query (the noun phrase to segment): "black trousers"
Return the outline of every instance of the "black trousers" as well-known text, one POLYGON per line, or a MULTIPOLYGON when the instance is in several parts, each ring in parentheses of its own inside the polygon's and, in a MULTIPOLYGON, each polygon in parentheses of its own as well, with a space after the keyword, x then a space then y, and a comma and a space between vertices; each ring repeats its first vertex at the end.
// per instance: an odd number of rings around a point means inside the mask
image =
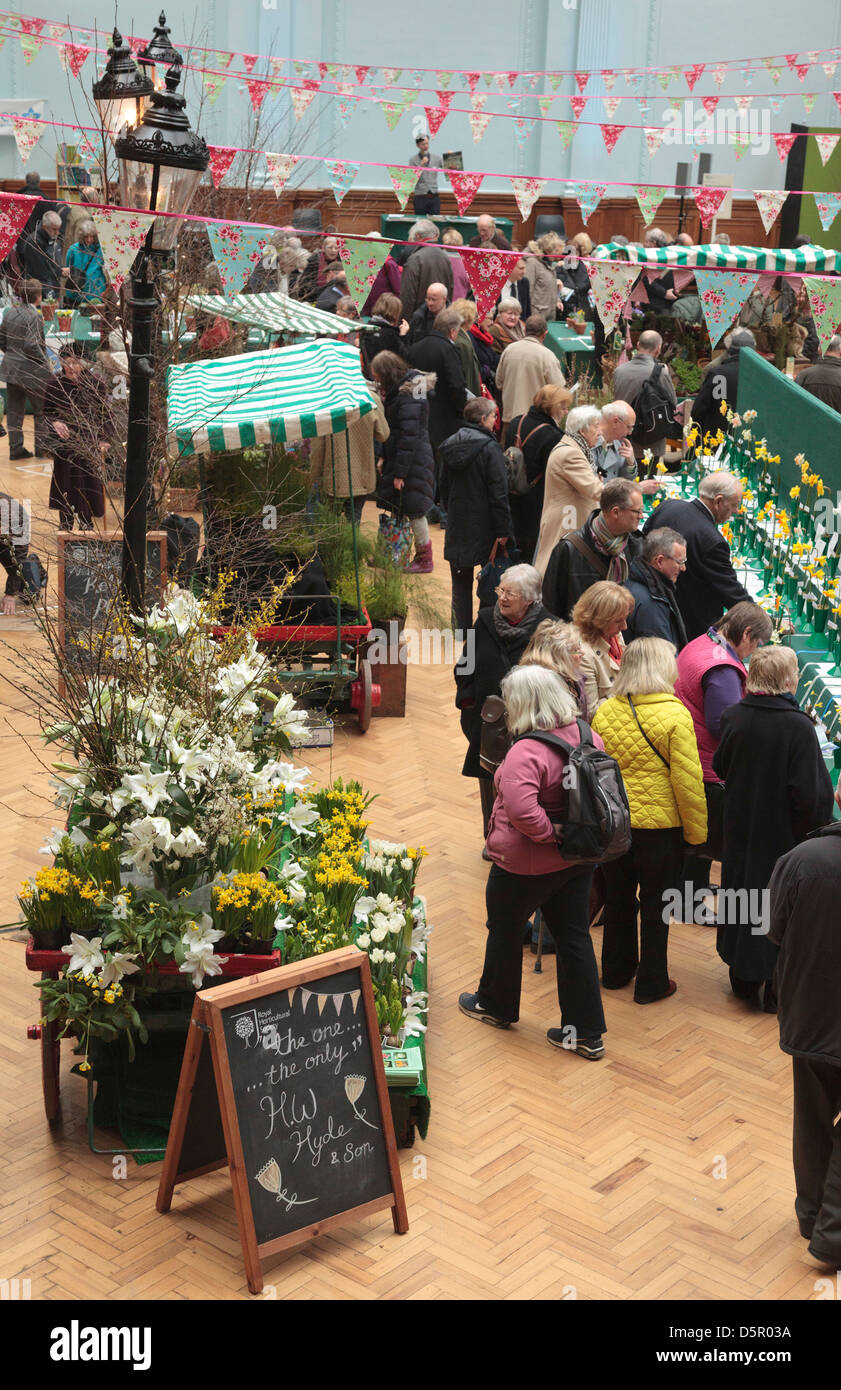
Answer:
POLYGON ((480 801, 483 819, 483 828, 485 837, 487 837, 490 816, 494 806, 495 796, 493 778, 487 775, 482 775, 478 777, 480 797, 480 801))
POLYGON ((413 199, 414 213, 419 216, 435 216, 440 215, 440 194, 414 194, 413 199))
POLYGON ((817 1256, 841 1266, 841 1124, 832 1124, 841 1107, 841 1067, 815 1058, 793 1057, 794 1114, 793 1119, 793 1156, 796 1190, 795 1209, 802 1236, 809 1238, 809 1251, 817 1256))
POLYGON ((47 427, 44 415, 43 395, 10 382, 6 385, 7 401, 7 417, 9 445, 11 453, 19 453, 24 447, 23 424, 26 400, 28 395, 32 407, 35 442, 34 454, 42 456, 47 452, 46 439, 47 427))
POLYGON ((707 807, 708 833, 706 844, 686 850, 684 858, 684 877, 692 886, 692 891, 709 883, 712 860, 720 860, 722 856, 723 821, 724 807, 724 787, 721 783, 704 781, 704 788, 707 807))
POLYGON ((486 888, 487 925, 488 935, 483 971, 478 990, 479 1003, 496 1017, 509 1022, 518 1021, 522 974, 522 950, 525 925, 539 906, 556 946, 557 988, 563 1028, 574 1028, 579 1040, 599 1036, 606 1028, 599 987, 598 972, 588 922, 588 907, 592 866, 578 866, 543 875, 512 874, 493 863, 486 888))
POLYGON ((677 885, 683 856, 683 831, 678 827, 658 830, 633 829, 631 846, 627 854, 602 866, 605 883, 605 899, 602 956, 602 980, 608 988, 619 988, 628 983, 637 970, 635 998, 652 999, 665 994, 669 986, 667 951, 669 925, 664 919, 664 893, 677 885), (637 921, 638 908, 640 920, 638 942, 637 921))
POLYGON ((450 561, 452 592, 452 614, 454 627, 459 628, 466 634, 473 625, 473 588, 475 571, 474 567, 466 568, 458 568, 450 561))

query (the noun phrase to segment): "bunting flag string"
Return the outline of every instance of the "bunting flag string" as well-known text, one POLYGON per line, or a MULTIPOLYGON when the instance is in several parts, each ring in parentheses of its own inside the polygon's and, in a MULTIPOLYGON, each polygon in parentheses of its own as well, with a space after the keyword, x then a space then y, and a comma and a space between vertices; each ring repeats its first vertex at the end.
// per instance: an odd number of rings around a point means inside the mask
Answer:
POLYGON ((103 267, 114 291, 118 291, 145 241, 150 227, 155 221, 154 217, 148 214, 111 209, 94 211, 93 216, 103 256, 103 267))
POLYGON ((464 215, 483 181, 484 175, 453 170, 447 170, 447 176, 455 196, 460 217, 464 215))
POLYGON ((588 262, 587 267, 591 288, 598 312, 606 335, 615 327, 634 281, 640 274, 639 266, 631 264, 612 264, 604 265, 597 262, 588 262))
POLYGON ((488 251, 477 248, 461 247, 459 253, 475 296, 477 316, 480 323, 487 317, 497 300, 503 286, 509 278, 510 271, 516 259, 516 254, 497 251, 488 251))
POLYGON ((717 276, 715 272, 696 268, 693 272, 698 289, 705 321, 711 344, 715 345, 727 331, 740 312, 745 301, 755 286, 758 278, 756 274, 736 272, 726 277, 717 276))
POLYGON ((210 163, 211 176, 214 188, 218 189, 225 175, 230 168, 237 153, 237 148, 209 145, 210 163))
POLYGON ((11 121, 16 144, 22 163, 26 164, 34 147, 38 142, 49 123, 40 119, 26 118, 13 115, 11 121))
POLYGON ((825 353, 830 340, 841 324, 841 279, 823 280, 813 276, 803 275, 803 281, 809 300, 817 334, 821 347, 821 352, 825 353))
POLYGON ((300 157, 293 154, 283 154, 266 152, 265 156, 273 189, 277 197, 280 197, 285 185, 300 157))
POLYGON ((12 249, 38 200, 27 196, 0 193, 0 260, 4 260, 12 249))
POLYGON ((702 226, 706 228, 714 218, 726 195, 727 189, 708 186, 699 186, 691 188, 691 193, 700 214, 702 226))
POLYGON ((788 195, 786 191, 770 190, 756 190, 754 196, 766 234, 770 231, 788 195))

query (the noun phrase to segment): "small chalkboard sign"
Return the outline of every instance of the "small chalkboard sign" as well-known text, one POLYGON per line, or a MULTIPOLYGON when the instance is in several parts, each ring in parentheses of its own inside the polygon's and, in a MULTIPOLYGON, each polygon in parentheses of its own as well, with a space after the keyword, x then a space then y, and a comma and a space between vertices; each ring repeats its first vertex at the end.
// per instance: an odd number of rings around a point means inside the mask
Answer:
MULTIPOLYGON (((87 649, 92 634, 104 629, 114 612, 114 604, 120 593, 123 537, 121 532, 91 532, 58 532, 58 616, 59 642, 66 659, 84 668, 87 649)), ((166 583, 166 532, 150 532, 147 536, 146 592, 149 602, 159 599, 166 583)))
POLYGON ((263 1289, 261 1260, 338 1225, 389 1206, 396 1233, 405 1233, 408 1224, 379 1037, 367 954, 349 947, 197 994, 179 1082, 157 1202, 159 1212, 169 1211, 175 1184, 223 1166, 229 1166, 249 1288, 255 1293, 263 1289))

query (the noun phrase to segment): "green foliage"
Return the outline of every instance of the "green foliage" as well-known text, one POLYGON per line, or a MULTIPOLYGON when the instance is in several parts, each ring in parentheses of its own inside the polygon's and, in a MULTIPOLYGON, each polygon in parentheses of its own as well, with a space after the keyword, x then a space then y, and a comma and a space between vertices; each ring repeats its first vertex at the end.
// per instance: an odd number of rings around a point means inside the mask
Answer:
POLYGON ((671 360, 670 367, 677 378, 681 388, 681 394, 694 396, 699 390, 703 375, 702 369, 696 363, 679 356, 671 360))

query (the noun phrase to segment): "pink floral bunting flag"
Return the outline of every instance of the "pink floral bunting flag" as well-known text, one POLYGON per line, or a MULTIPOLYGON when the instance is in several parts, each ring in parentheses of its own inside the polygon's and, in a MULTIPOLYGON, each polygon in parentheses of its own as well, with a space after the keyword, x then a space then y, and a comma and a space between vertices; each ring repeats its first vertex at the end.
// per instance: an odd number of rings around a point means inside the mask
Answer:
POLYGON ((15 141, 22 163, 26 163, 34 147, 38 142, 42 134, 47 128, 47 122, 41 120, 13 115, 11 119, 15 141))
POLYGON ((823 72, 830 81, 834 76, 837 65, 837 60, 835 61, 827 62, 821 64, 823 72))
POLYGON ((471 112, 469 116, 469 122, 471 127, 474 143, 479 143, 483 137, 492 117, 488 114, 479 112, 471 112))
POLYGON ((802 84, 804 82, 812 66, 808 64, 802 64, 796 65, 794 70, 802 84))
POLYGON ((713 114, 719 103, 720 98, 715 95, 701 96, 701 100, 703 108, 708 114, 713 114))
POLYGON ((0 193, 0 260, 4 260, 17 240, 29 216, 36 204, 37 199, 19 195, 0 193))
POLYGON ((356 81, 359 86, 364 86, 370 70, 370 66, 359 65, 361 66, 355 66, 356 81))
POLYGON ((690 92, 694 91, 694 87, 702 75, 705 69, 705 64, 701 63, 696 63, 685 70, 684 75, 690 92))
POLYGON ((210 157, 210 168, 213 186, 218 189, 225 175, 228 171, 237 153, 237 149, 233 147, 223 147, 208 145, 210 157))
POLYGON ((462 75, 468 86, 471 93, 475 93, 476 88, 480 79, 480 72, 467 72, 462 75))
POLYGON ((602 324, 606 333, 613 329, 619 318, 623 307, 628 297, 633 283, 640 273, 638 265, 605 262, 588 262, 587 269, 590 280, 590 284, 602 324))
POLYGON ((575 71, 575 81, 580 93, 583 93, 588 83, 590 75, 589 72, 583 71, 575 71))
POLYGON ((586 107, 587 102, 587 98, 580 96, 571 96, 569 100, 576 120, 578 120, 586 107))
POLYGON ((608 117, 612 119, 621 103, 621 97, 602 97, 602 103, 608 117))
POLYGON ((612 152, 619 137, 626 127, 624 125, 612 124, 601 124, 600 129, 608 155, 612 152))
POLYGON ((448 89, 452 81, 453 75, 453 71, 449 70, 438 70, 436 74, 438 82, 441 88, 445 90, 448 89))
POLYGON ((447 114, 446 110, 443 106, 439 105, 434 107, 424 107, 429 133, 431 137, 435 136, 440 128, 447 114))
POLYGON ((400 207, 402 212, 405 208, 409 197, 413 192, 421 171, 420 167, 387 166, 387 171, 400 207))
POLYGON ((646 226, 651 224, 665 195, 665 188, 646 185, 644 186, 634 186, 634 193, 646 226))
POLYGON ((712 77, 717 86, 721 86, 723 83, 727 74, 727 67, 724 62, 717 64, 713 70, 712 77))
POLYGON ((233 223, 210 223, 206 224, 212 255, 218 267, 224 295, 230 296, 243 290, 253 269, 261 258, 272 233, 270 229, 260 230, 250 227, 243 227, 233 223))
POLYGON ((809 298, 816 330, 822 352, 825 352, 831 338, 841 324, 841 280, 832 280, 804 275, 803 280, 809 298))
POLYGON ((556 121, 556 125, 562 144, 562 150, 568 148, 576 132, 577 128, 574 122, 568 121, 556 121))
POLYGON ((601 71, 601 76, 603 80, 605 87, 608 91, 612 90, 616 80, 616 74, 614 70, 607 69, 601 71))
POLYGON ((770 231, 788 195, 786 191, 772 190, 756 190, 754 196, 766 234, 770 231))
POLYGON ((659 148, 665 133, 663 128, 655 128, 643 127, 649 156, 653 156, 659 148))
POLYGON ((516 257, 510 253, 465 247, 460 247, 459 253, 474 293, 478 320, 480 325, 492 309, 498 298, 501 290, 508 278, 516 257))
POLYGON ((289 89, 296 122, 300 120, 305 113, 315 96, 314 91, 294 87, 289 89))
POLYGON ((838 106, 841 112, 841 92, 833 92, 832 95, 838 106))
POLYGON ((395 85, 402 73, 403 69, 392 67, 382 67, 382 75, 386 85, 391 86, 395 85))
POLYGON ((602 183, 594 183, 587 181, 578 181, 573 186, 573 195, 578 203, 585 226, 605 193, 607 185, 602 183))
POLYGON ((257 61, 257 55, 242 54, 242 60, 245 70, 248 74, 252 73, 257 61))
POLYGON ((327 161, 326 165, 337 206, 340 205, 353 183, 360 169, 360 163, 338 161, 327 161))
POLYGON ((535 203, 539 198, 545 185, 545 179, 533 176, 512 177, 511 182, 518 208, 523 221, 527 220, 535 203))
POLYGON ((484 174, 452 170, 447 170, 447 175, 455 196, 460 217, 464 215, 483 181, 484 174))
POLYGON ((80 72, 91 50, 87 45, 67 43, 61 51, 64 59, 74 78, 78 78, 80 72))
POLYGON ((706 228, 711 223, 726 195, 727 189, 708 186, 696 186, 691 189, 692 195, 700 214, 702 226, 706 228))
POLYGON ((47 21, 43 18, 25 17, 20 18, 20 26, 22 31, 27 34, 33 35, 37 35, 41 34, 47 21))
POLYGON ((822 165, 825 166, 832 155, 840 137, 839 135, 827 134, 816 134, 814 137, 818 147, 822 165))
POLYGON ((711 344, 715 345, 731 326, 739 314, 745 301, 755 286, 758 277, 754 274, 742 272, 728 272, 724 274, 720 271, 695 268, 694 275, 711 344))
POLYGON ((266 152, 265 156, 271 183, 276 196, 280 196, 287 181, 299 160, 299 155, 266 152))
POLYGON ((254 114, 258 114, 265 98, 268 93, 272 88, 272 84, 268 80, 262 79, 247 79, 246 84, 254 114))
POLYGON ((841 193, 822 192, 813 194, 822 229, 827 232, 841 209, 841 193))
POLYGON ((350 293, 358 305, 362 305, 367 298, 372 284, 388 255, 391 248, 392 242, 378 239, 369 241, 365 239, 341 240, 341 254, 345 267, 350 293))
POLYGON ((785 162, 797 137, 796 134, 775 134, 773 137, 776 148, 781 162, 785 162))
POLYGON ((103 254, 103 267, 115 292, 128 274, 136 255, 145 242, 149 229, 155 220, 153 216, 143 213, 109 209, 99 209, 94 212, 93 217, 103 254))
POLYGON ((741 113, 749 109, 752 103, 753 99, 752 95, 739 95, 734 98, 737 108, 741 113))

